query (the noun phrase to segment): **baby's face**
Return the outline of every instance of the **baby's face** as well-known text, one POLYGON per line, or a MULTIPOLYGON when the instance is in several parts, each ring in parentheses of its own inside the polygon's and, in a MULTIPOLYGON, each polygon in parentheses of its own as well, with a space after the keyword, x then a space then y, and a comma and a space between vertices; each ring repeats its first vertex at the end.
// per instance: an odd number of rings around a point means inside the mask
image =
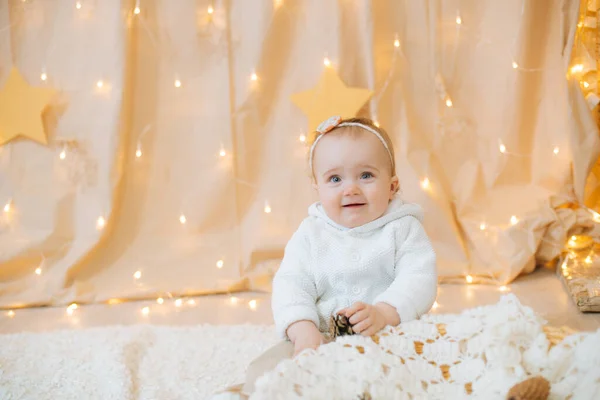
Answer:
POLYGON ((369 132, 362 132, 358 135, 342 134, 337 131, 325 135, 316 146, 313 155, 313 163, 315 186, 321 203, 328 217, 338 224, 350 228, 358 227, 376 219, 383 215, 398 186, 398 178, 391 175, 391 163, 386 149, 376 136, 369 132))

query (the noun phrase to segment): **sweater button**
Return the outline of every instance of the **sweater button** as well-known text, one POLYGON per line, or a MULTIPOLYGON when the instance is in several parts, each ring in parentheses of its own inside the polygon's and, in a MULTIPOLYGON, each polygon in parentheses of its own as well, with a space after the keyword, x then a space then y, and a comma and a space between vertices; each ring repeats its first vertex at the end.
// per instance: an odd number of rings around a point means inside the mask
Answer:
POLYGON ((359 294, 361 290, 360 289, 358 286, 353 286, 352 288, 352 292, 355 294, 359 294))

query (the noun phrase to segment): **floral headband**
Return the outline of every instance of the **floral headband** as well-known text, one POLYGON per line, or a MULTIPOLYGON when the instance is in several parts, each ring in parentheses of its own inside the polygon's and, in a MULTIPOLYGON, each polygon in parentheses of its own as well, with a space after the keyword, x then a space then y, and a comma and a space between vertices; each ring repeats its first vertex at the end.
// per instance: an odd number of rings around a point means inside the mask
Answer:
POLYGON ((320 139, 326 134, 336 128, 341 127, 355 126, 366 130, 374 134, 382 143, 389 155, 392 165, 394 165, 394 161, 388 145, 379 132, 367 125, 356 122, 341 122, 342 118, 339 116, 332 116, 319 125, 316 130, 320 134, 314 141, 309 151, 309 163, 310 171, 313 171, 313 153, 316 146, 320 139))

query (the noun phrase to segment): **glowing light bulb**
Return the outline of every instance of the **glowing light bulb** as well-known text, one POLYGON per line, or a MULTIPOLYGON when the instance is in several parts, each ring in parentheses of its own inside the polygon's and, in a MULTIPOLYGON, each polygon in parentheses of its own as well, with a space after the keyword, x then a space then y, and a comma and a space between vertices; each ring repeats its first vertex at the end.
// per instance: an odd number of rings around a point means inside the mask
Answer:
POLYGON ((307 138, 306 137, 304 134, 301 134, 299 137, 299 141, 303 143, 305 143, 307 138))
POLYGON ((187 304, 190 305, 195 305, 196 303, 197 302, 193 299, 191 299, 187 301, 187 304))
POLYGON ((582 72, 583 70, 583 65, 581 64, 576 64, 571 67, 571 73, 576 74, 574 73, 582 72))
POLYGON ((584 88, 588 88, 590 86, 588 82, 585 81, 581 84, 583 84, 584 88))
POLYGON ((164 299, 162 297, 158 297, 156 301, 157 303, 162 305, 164 303, 164 299))
POLYGON ((98 88, 102 88, 104 86, 104 82, 102 80, 98 80, 100 81, 97 81, 96 85, 98 88))
POLYGON ((135 152, 136 158, 140 158, 142 155, 143 154, 141 149, 139 146, 136 150, 136 154, 135 152))
POLYGON ((472 283, 473 281, 473 277, 471 275, 467 275, 466 278, 466 282, 468 283, 472 283))
POLYGON ((257 81, 258 79, 258 77, 256 73, 254 71, 251 76, 251 80, 253 81, 257 81))
POLYGON ((46 81, 47 79, 47 74, 44 72, 43 72, 40 77, 40 78, 42 81, 46 81))
POLYGON ((421 182, 421 187, 424 189, 428 189, 430 186, 430 182, 428 178, 426 176, 421 182))
POLYGON ((237 304, 239 299, 237 297, 233 296, 230 299, 230 301, 232 305, 236 305, 237 304))
POLYGON ((446 101, 446 106, 450 108, 451 107, 453 106, 453 103, 451 99, 449 98, 447 98, 446 101))
POLYGON ((267 203, 266 203, 264 208, 264 212, 268 214, 269 212, 270 214, 272 210, 269 204, 267 203))
POLYGON ((140 6, 136 6, 134 9, 134 14, 138 15, 139 13, 140 15, 140 11, 141 11, 139 7, 140 6))
POLYGON ((97 219, 96 228, 99 230, 103 229, 105 227, 106 221, 104 217, 102 216, 101 216, 97 219))
POLYGON ((177 299, 175 302, 175 306, 177 307, 181 307, 183 302, 183 300, 181 299, 177 299))
POLYGON ((487 226, 485 222, 482 222, 479 227, 482 231, 486 230, 487 226))
POLYGON ((142 272, 138 270, 139 271, 136 271, 133 275, 134 278, 136 279, 140 279, 142 275, 142 272))
POLYGON ((216 264, 217 268, 219 268, 219 269, 223 267, 224 265, 224 264, 223 260, 218 260, 216 264))
POLYGON ((214 13, 214 9, 212 5, 210 5, 209 4, 208 9, 207 11, 209 15, 212 15, 214 13))
POLYGON ((59 157, 62 161, 63 160, 66 158, 66 150, 64 149, 60 152, 59 157))
POLYGON ((456 20, 456 24, 461 25, 462 23, 462 19, 459 14, 458 16, 457 14, 456 20))
POLYGON ((394 42, 394 47, 399 48, 400 46, 400 42, 397 35, 396 36, 394 42))
POLYGON ((324 66, 329 67, 331 66, 331 62, 328 57, 325 57, 323 61, 324 66))
POLYGON ((177 78, 174 82, 174 86, 177 88, 180 88, 182 84, 180 80, 178 79, 177 78))
POLYGON ((219 153, 219 154, 221 157, 225 157, 226 155, 226 151, 223 149, 221 149, 219 153))
POLYGON ((78 9, 78 10, 82 8, 82 6, 80 2, 78 1, 77 0, 75 7, 76 5, 76 9, 78 9))
POLYGON ((147 306, 141 309, 142 314, 145 316, 147 316, 149 314, 150 310, 151 309, 147 306))
POLYGON ((73 315, 74 311, 78 308, 77 304, 73 303, 67 307, 66 312, 69 316, 73 315))
POLYGON ((6 213, 10 212, 11 208, 11 201, 10 201, 6 203, 3 209, 4 212, 6 213))
POLYGON ((519 220, 516 215, 515 217, 513 214, 510 219, 510 223, 513 225, 517 224, 519 221, 519 220))
POLYGON ((559 152, 559 147, 555 147, 553 151, 553 152, 556 156, 559 152))
POLYGON ((42 271, 43 270, 39 267, 37 268, 36 268, 35 272, 37 275, 41 275, 42 271))
POLYGON ((520 66, 514 61, 512 62, 512 66, 515 70, 516 69, 520 66))
POLYGON ((504 292, 508 291, 508 287, 504 285, 500 286, 499 290, 502 292, 504 292))
POLYGON ((506 147, 505 145, 501 143, 499 146, 499 150, 501 153, 505 153, 506 151, 506 147))
POLYGON ((257 302, 256 300, 252 300, 248 302, 249 308, 252 310, 256 310, 257 306, 257 302))
POLYGON ((569 240, 568 242, 568 246, 571 247, 576 247, 577 245, 577 238, 574 234, 569 240))
POLYGON ((435 301, 432 307, 433 309, 437 309, 439 307, 439 303, 436 301, 435 301))
POLYGON ((7 313, 7 314, 9 318, 13 318, 15 315, 16 314, 15 311, 11 310, 10 309, 7 313))
POLYGON ((592 264, 593 261, 590 255, 588 255, 585 260, 585 263, 588 264, 592 264))
POLYGON ((186 215, 181 214, 179 218, 179 220, 181 224, 185 224, 187 221, 186 217, 184 216, 186 215))

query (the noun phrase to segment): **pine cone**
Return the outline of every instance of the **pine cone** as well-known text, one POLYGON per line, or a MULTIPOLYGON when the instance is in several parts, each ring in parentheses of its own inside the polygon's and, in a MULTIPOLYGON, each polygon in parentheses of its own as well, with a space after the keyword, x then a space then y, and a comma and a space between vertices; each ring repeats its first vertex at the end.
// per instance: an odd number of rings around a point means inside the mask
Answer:
POLYGON ((540 376, 530 378, 513 386, 509 391, 507 397, 508 400, 545 400, 549 397, 550 389, 550 383, 544 378, 540 376))
POLYGON ((329 330, 330 335, 332 341, 339 336, 351 335, 355 334, 352 329, 352 327, 347 317, 343 315, 335 315, 330 317, 329 330))
POLYGON ((363 394, 359 396, 358 400, 372 400, 372 397, 369 392, 364 392, 363 394))

